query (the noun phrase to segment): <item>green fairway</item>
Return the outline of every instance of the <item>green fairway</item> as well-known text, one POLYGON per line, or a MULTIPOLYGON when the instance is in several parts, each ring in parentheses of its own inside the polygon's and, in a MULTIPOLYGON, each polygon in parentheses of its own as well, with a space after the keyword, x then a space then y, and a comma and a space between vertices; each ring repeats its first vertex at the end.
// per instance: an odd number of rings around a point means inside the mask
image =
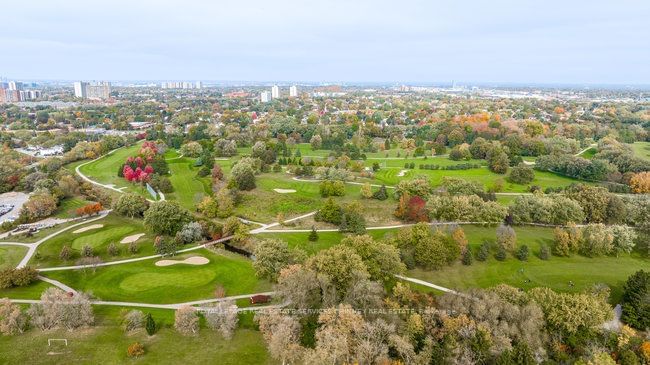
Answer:
POLYGON ((217 283, 225 287, 227 295, 254 293, 270 289, 270 282, 257 280, 251 262, 247 259, 237 255, 225 253, 221 254, 213 253, 206 249, 202 249, 167 259, 180 260, 192 256, 204 256, 211 261, 206 265, 199 266, 180 264, 162 267, 154 266, 158 258, 144 261, 98 268, 95 272, 91 270, 76 270, 56 271, 43 273, 47 276, 60 281, 78 290, 86 291, 103 300, 120 301, 130 301, 146 303, 173 303, 212 298, 217 283))
MULTIPOLYGON (((504 262, 497 261, 492 254, 486 262, 480 262, 475 259, 471 266, 463 266, 460 262, 437 271, 424 271, 420 269, 410 270, 408 275, 446 287, 456 289, 465 289, 473 287, 489 287, 503 283, 525 289, 540 286, 544 286, 561 291, 579 291, 590 288, 593 284, 604 283, 611 287, 614 300, 620 297, 623 282, 628 276, 636 271, 650 266, 650 260, 642 258, 635 254, 616 257, 607 257, 589 258, 577 255, 570 257, 552 257, 547 262, 538 258, 540 244, 552 245, 553 230, 549 228, 535 227, 515 227, 518 246, 527 245, 531 251, 528 261, 523 262, 509 255, 504 262), (571 280, 575 286, 568 285, 571 280)), ((496 238, 495 227, 462 226, 474 254, 484 238, 491 240, 496 238)))
POLYGON ((20 246, 6 245, 2 245, 0 248, 0 270, 15 267, 21 260, 27 252, 27 247, 20 246))
MULTIPOLYGON (((43 291, 52 286, 51 285, 41 280, 37 280, 37 281, 28 286, 22 287, 18 287, 7 289, 0 289, 0 298, 23 299, 39 299, 43 291)), ((4 337, 0 336, 0 341, 4 337)))
POLYGON ((543 188, 567 186, 573 183, 577 182, 577 180, 549 172, 543 171, 535 171, 535 179, 529 184, 525 185, 510 183, 506 180, 508 174, 497 174, 492 172, 486 168, 478 168, 466 170, 429 170, 419 169, 416 164, 416 169, 408 170, 405 172, 403 177, 398 176, 402 168, 387 168, 379 170, 375 175, 374 183, 379 184, 396 185, 403 179, 412 179, 420 175, 424 175, 428 177, 433 186, 440 186, 444 177, 456 177, 464 179, 468 181, 475 181, 480 183, 486 188, 492 186, 497 179, 502 179, 504 183, 504 192, 527 192, 530 185, 537 185, 543 188))
POLYGON ((195 211, 198 204, 206 194, 210 194, 210 178, 197 178, 198 167, 192 167, 193 160, 184 157, 169 161, 168 164, 170 170, 170 174, 169 178, 174 188, 174 192, 170 194, 166 194, 166 199, 177 200, 182 206, 191 211, 195 211))
POLYGON ((57 211, 54 216, 58 218, 73 218, 77 216, 76 209, 87 205, 93 203, 81 197, 73 197, 71 198, 67 198, 62 200, 59 205, 57 211))
POLYGON ((141 220, 122 217, 115 214, 110 214, 105 218, 72 228, 42 243, 37 250, 38 255, 32 259, 31 264, 37 267, 46 267, 72 265, 79 257, 83 246, 88 245, 93 248, 93 254, 100 257, 104 261, 108 261, 137 256, 144 256, 153 254, 153 236, 148 234, 141 220), (147 233, 136 241, 139 248, 138 253, 134 255, 128 252, 128 245, 120 243, 123 238, 140 233, 147 233), (67 261, 61 260, 59 255, 64 245, 70 246, 72 253, 71 259, 67 261), (111 243, 115 243, 119 249, 119 256, 110 256, 106 250, 111 243), (79 233, 73 233, 76 231, 100 223, 103 227, 89 230, 79 233))
POLYGON ((138 152, 141 144, 136 144, 129 147, 121 148, 99 159, 83 165, 78 170, 90 178, 104 184, 112 184, 116 187, 127 187, 129 188, 124 190, 134 191, 139 190, 138 188, 124 179, 118 176, 118 168, 121 167, 129 156, 135 156, 138 152))
POLYGON ((173 329, 174 311, 148 308, 124 308, 108 306, 94 306, 96 326, 75 331, 57 330, 45 332, 33 329, 16 336, 0 336, 0 363, 15 364, 174 364, 208 364, 217 362, 224 365, 247 364, 271 364, 261 334, 255 330, 246 315, 240 315, 240 323, 231 340, 225 340, 218 333, 203 326, 197 336, 181 336, 173 329), (159 328, 154 336, 149 336, 142 330, 126 334, 121 325, 122 311, 137 309, 145 313, 151 313, 159 328), (146 353, 143 357, 136 359, 127 358, 127 347, 136 341, 144 345, 146 353), (47 345, 50 338, 67 339, 68 345, 53 342, 51 347, 47 345))
POLYGON ((636 142, 632 144, 631 145, 635 155, 640 158, 647 160, 650 160, 650 142, 636 142))
MULTIPOLYGON (((279 239, 287 242, 290 247, 295 248, 299 248, 305 251, 310 255, 316 253, 321 250, 331 247, 339 243, 347 235, 339 232, 318 232, 319 239, 314 242, 308 241, 309 232, 292 232, 290 233, 267 233, 256 235, 257 238, 263 239, 270 238, 279 239)), ((368 230, 366 233, 376 239, 381 239, 391 232, 396 231, 393 229, 385 229, 380 230, 368 230)))

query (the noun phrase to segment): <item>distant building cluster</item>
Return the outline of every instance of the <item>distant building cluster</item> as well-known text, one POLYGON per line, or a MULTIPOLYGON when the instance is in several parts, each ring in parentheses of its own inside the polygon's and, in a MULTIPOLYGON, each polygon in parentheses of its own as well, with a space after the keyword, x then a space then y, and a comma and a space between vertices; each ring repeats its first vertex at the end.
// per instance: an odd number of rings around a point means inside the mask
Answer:
MULTIPOLYGON (((273 85, 270 92, 268 91, 264 91, 260 93, 260 101, 264 103, 270 101, 274 99, 280 98, 280 89, 277 85, 273 85)), ((297 97, 298 95, 298 91, 297 86, 294 85, 289 88, 289 97, 297 97)))
POLYGON ((201 81, 191 82, 187 82, 185 81, 181 82, 177 82, 173 81, 175 82, 162 82, 161 84, 161 88, 164 89, 202 89, 203 86, 201 81))
POLYGON ((111 85, 109 81, 90 82, 86 82, 80 81, 74 83, 74 89, 75 97, 85 99, 102 100, 110 98, 111 89, 111 85))
MULTIPOLYGON (((0 82, 0 103, 7 102, 16 102, 33 100, 41 97, 41 90, 26 89, 26 85, 22 82, 10 81, 8 82, 0 82)), ((30 85, 34 86, 33 84, 30 85)))

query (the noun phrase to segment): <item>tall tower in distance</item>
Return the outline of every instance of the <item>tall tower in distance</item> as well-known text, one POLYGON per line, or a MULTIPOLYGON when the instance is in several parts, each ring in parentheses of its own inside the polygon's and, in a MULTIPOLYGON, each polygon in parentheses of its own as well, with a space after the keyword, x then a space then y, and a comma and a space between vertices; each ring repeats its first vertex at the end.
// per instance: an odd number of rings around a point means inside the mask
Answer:
POLYGON ((277 85, 273 85, 271 89, 271 97, 275 99, 275 98, 279 98, 279 87, 277 85))
POLYGON ((296 85, 292 85, 294 86, 290 86, 289 91, 289 96, 292 97, 297 97, 298 95, 298 90, 296 85))

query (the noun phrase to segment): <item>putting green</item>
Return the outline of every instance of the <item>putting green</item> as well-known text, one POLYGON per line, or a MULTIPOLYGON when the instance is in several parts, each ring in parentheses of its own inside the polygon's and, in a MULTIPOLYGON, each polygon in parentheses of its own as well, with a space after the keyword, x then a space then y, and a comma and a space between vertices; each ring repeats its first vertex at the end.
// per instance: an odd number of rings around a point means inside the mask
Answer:
POLYGON ((72 241, 72 248, 79 250, 83 248, 83 246, 88 245, 94 248, 98 247, 110 242, 109 241, 119 242, 121 238, 135 231, 135 227, 131 226, 115 226, 107 229, 101 229, 90 234, 77 238, 72 241))
POLYGON ((208 284, 216 277, 216 273, 212 270, 208 269, 199 269, 197 270, 192 270, 191 275, 183 272, 166 273, 146 272, 134 274, 123 279, 119 286, 126 291, 142 291, 164 287, 174 288, 179 287, 183 288, 196 287, 208 284))

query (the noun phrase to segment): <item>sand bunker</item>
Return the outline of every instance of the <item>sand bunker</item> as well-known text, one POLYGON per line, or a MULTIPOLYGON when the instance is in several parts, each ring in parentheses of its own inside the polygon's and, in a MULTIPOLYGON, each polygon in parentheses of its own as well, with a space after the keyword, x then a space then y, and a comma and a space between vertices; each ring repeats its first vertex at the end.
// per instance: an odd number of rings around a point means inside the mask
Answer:
POLYGON ((136 234, 124 237, 120 242, 120 243, 125 244, 135 242, 140 238, 146 234, 144 233, 138 233, 140 234, 136 234))
POLYGON ((205 265, 205 264, 209 263, 209 259, 206 258, 201 256, 193 256, 183 260, 170 260, 166 259, 164 260, 160 260, 155 263, 155 266, 169 266, 177 264, 201 265, 205 265))
POLYGON ((294 193, 297 191, 293 189, 281 189, 275 188, 277 189, 272 189, 276 192, 281 194, 294 193))
POLYGON ((406 172, 408 172, 408 170, 401 170, 397 175, 398 177, 402 177, 405 176, 406 172))
POLYGON ((83 227, 72 232, 74 234, 85 232, 91 230, 102 228, 105 225, 101 224, 94 224, 89 226, 83 227))

